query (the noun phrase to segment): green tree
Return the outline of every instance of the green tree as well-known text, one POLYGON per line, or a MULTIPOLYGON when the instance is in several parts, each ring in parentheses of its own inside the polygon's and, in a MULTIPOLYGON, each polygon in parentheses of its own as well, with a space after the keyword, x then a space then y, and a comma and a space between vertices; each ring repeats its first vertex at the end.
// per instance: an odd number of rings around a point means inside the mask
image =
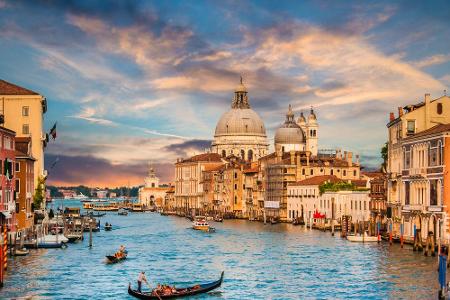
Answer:
POLYGON ((38 183, 33 197, 33 204, 34 208, 39 209, 41 208, 45 198, 45 192, 44 188, 45 184, 45 180, 41 175, 38 179, 38 183))
POLYGON ((387 168, 388 152, 388 143, 387 141, 381 149, 381 156, 383 160, 383 162, 381 166, 381 171, 384 172, 385 172, 387 168))

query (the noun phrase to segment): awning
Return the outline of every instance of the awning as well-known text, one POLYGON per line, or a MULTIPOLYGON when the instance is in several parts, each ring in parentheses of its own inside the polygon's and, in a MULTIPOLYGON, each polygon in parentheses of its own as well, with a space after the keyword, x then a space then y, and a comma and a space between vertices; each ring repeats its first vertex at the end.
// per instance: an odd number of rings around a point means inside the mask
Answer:
POLYGON ((6 219, 10 219, 12 216, 10 212, 8 211, 2 211, 1 214, 3 214, 3 215, 6 219))

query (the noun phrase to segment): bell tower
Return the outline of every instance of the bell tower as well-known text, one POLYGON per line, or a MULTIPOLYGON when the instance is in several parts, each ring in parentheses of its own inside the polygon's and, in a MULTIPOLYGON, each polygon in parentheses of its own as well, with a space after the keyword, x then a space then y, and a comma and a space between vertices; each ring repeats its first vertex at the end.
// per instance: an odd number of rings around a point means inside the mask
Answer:
POLYGON ((310 113, 308 117, 308 121, 306 125, 306 150, 311 152, 312 156, 317 156, 318 152, 318 132, 319 124, 318 126, 317 118, 314 112, 313 107, 311 107, 310 113))

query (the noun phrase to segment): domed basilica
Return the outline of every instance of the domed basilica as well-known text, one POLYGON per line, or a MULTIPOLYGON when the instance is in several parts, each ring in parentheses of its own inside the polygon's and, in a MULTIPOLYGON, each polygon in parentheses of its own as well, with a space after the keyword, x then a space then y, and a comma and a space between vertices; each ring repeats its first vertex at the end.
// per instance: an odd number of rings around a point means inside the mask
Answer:
MULTIPOLYGON (((212 152, 217 153, 224 157, 231 155, 238 156, 247 161, 253 161, 268 154, 268 142, 265 127, 263 122, 256 112, 250 108, 247 89, 243 84, 241 77, 241 82, 237 87, 232 102, 231 109, 223 114, 216 126, 214 138, 211 148, 212 152)), ((274 140, 275 152, 288 152, 292 150, 299 151, 310 151, 312 155, 316 156, 318 151, 317 147, 318 141, 317 133, 318 131, 318 125, 316 116, 312 108, 307 122, 302 112, 296 123, 295 116, 290 105, 286 116, 286 120, 282 126, 276 130, 274 140)))
POLYGON ((256 160, 268 153, 268 142, 265 127, 263 122, 256 112, 250 108, 247 89, 243 84, 241 79, 240 83, 237 87, 232 102, 231 109, 223 114, 217 124, 215 131, 214 140, 212 143, 212 152, 218 153, 225 157, 233 154, 239 156, 243 159, 251 161, 256 160))

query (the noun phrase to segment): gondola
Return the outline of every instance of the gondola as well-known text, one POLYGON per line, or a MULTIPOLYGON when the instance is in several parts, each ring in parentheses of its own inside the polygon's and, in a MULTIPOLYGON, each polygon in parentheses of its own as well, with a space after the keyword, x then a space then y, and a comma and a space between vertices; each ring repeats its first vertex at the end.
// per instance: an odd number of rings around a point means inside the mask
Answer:
POLYGON ((107 255, 106 258, 108 263, 117 263, 121 261, 126 259, 127 257, 128 252, 126 250, 120 258, 119 258, 114 255, 107 255))
POLYGON ((224 272, 222 272, 219 280, 209 283, 196 285, 191 287, 183 288, 177 288, 175 293, 168 295, 159 294, 157 295, 150 292, 139 292, 131 288, 131 284, 129 284, 128 291, 130 295, 140 299, 170 299, 190 296, 208 292, 213 290, 221 286, 223 280, 224 272))

